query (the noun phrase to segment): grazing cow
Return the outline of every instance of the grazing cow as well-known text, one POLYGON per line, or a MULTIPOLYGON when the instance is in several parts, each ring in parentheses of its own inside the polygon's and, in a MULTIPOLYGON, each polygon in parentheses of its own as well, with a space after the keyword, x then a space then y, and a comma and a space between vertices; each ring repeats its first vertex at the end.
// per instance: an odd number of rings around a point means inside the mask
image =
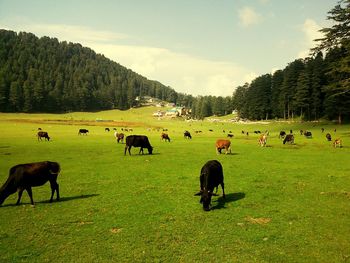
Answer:
POLYGON ((200 203, 202 203, 204 211, 210 211, 210 207, 211 201, 212 196, 218 196, 216 193, 220 184, 223 192, 223 198, 225 198, 224 185, 223 169, 221 163, 216 160, 209 161, 202 167, 200 175, 200 191, 194 195, 197 196, 201 195, 200 203), (214 194, 214 188, 216 188, 216 192, 214 194))
POLYGON ((305 137, 310 138, 312 137, 312 133, 309 131, 305 131, 304 134, 305 137))
POLYGON ((244 134, 245 134, 245 131, 242 130, 241 133, 244 134))
POLYGON ((302 130, 300 130, 300 135, 303 135, 304 131, 302 130))
POLYGON ((130 150, 132 146, 137 147, 141 147, 139 154, 142 152, 143 155, 143 148, 147 148, 150 155, 151 153, 152 155, 153 148, 150 144, 147 136, 141 135, 130 135, 126 137, 126 144, 124 154, 125 156, 126 154, 127 149, 129 153, 130 156, 131 154, 130 150))
POLYGON ((226 135, 228 136, 226 137, 232 138, 234 135, 230 133, 226 135))
POLYGON ((170 142, 170 139, 167 133, 162 133, 161 136, 161 140, 164 140, 170 142))
POLYGON ((45 162, 40 162, 24 164, 20 164, 12 167, 9 172, 9 176, 7 180, 4 185, 0 189, 0 205, 4 202, 7 197, 14 193, 18 191, 18 199, 15 205, 19 205, 22 195, 23 191, 26 190, 30 198, 32 206, 34 203, 32 193, 32 187, 44 185, 49 180, 51 187, 51 195, 50 202, 52 202, 55 191, 56 191, 57 200, 59 200, 59 186, 56 181, 57 181, 57 177, 60 171, 60 167, 57 162, 43 161, 45 162))
POLYGON ((321 128, 321 132, 323 133, 324 132, 324 128, 321 128))
POLYGON ((224 149, 225 149, 225 154, 229 153, 228 152, 228 150, 231 154, 231 149, 230 144, 231 144, 230 140, 218 139, 216 142, 216 148, 217 154, 221 154, 221 150, 224 149))
POLYGON ((105 131, 109 132, 111 130, 109 128, 105 128, 105 131))
POLYGON ((333 144, 336 149, 339 145, 340 149, 342 146, 342 140, 339 138, 337 138, 333 143, 333 144))
POLYGON ((331 138, 331 134, 327 133, 326 136, 327 140, 329 141, 333 140, 331 138))
POLYGON ((41 142, 42 138, 46 138, 44 139, 48 141, 50 140, 50 137, 49 137, 47 132, 41 131, 40 131, 37 133, 38 141, 40 140, 41 142))
POLYGON ((123 133, 119 133, 115 132, 114 135, 118 143, 121 141, 123 144, 124 138, 124 134, 123 133))
POLYGON ((78 135, 85 134, 86 136, 89 131, 86 129, 79 129, 78 135))
POLYGON ((210 132, 213 132, 213 129, 209 129, 210 132))
POLYGON ((283 145, 284 144, 287 142, 291 144, 294 144, 294 135, 293 134, 290 134, 286 135, 283 141, 283 145))
POLYGON ((246 135, 249 136, 249 132, 246 132, 246 135))
POLYGON ((115 131, 118 129, 114 128, 112 129, 115 131))
POLYGON ((258 141, 261 147, 265 147, 267 142, 267 135, 266 134, 262 134, 262 136, 261 134, 258 141))
POLYGON ((290 130, 290 134, 293 134, 293 130, 291 128, 290 130))
POLYGON ((256 134, 260 134, 262 132, 258 130, 257 130, 253 132, 256 134))
POLYGON ((39 131, 43 130, 39 127, 38 130, 39 131))
POLYGON ((280 131, 279 138, 284 138, 286 136, 286 132, 284 131, 280 131))
POLYGON ((192 137, 189 131, 185 131, 184 134, 184 138, 191 139, 192 139, 192 137))

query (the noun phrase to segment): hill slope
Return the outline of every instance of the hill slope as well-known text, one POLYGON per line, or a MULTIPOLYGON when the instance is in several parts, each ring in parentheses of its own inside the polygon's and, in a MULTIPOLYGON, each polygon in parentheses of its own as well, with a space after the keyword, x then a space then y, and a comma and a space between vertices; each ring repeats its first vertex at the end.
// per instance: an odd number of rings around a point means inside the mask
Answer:
POLYGON ((178 95, 174 90, 156 81, 152 81, 110 60, 88 48, 83 47, 79 44, 60 42, 55 38, 44 37, 39 38, 32 34, 23 32, 17 33, 12 31, 0 30, 0 112, 59 112, 82 111, 91 111, 111 109, 128 109, 136 104, 135 97, 146 95, 169 101, 175 102, 178 95))

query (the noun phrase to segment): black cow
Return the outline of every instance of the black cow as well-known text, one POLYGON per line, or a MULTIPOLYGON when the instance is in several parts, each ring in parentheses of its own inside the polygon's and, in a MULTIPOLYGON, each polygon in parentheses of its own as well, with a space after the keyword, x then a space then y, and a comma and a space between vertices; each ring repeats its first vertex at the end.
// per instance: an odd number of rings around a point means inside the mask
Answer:
POLYGON ((292 134, 287 134, 284 139, 283 142, 284 145, 286 142, 293 144, 294 144, 294 135, 292 134))
POLYGON ((168 134, 166 133, 162 133, 161 136, 161 140, 164 140, 170 142, 170 138, 168 134))
POLYGON ((89 131, 86 129, 79 129, 78 135, 85 134, 86 136, 89 131))
POLYGON ((286 132, 284 131, 280 131, 279 138, 284 138, 286 136, 286 132))
POLYGON ((48 141, 50 140, 50 137, 49 137, 47 132, 41 131, 40 131, 37 133, 38 141, 40 140, 41 142, 42 138, 46 138, 44 139, 48 141))
POLYGON ((234 135, 230 133, 226 135, 228 136, 226 137, 232 138, 234 135))
POLYGON ((130 150, 132 146, 137 147, 141 147, 139 154, 142 152, 143 155, 143 148, 147 148, 150 155, 151 153, 152 155, 153 148, 150 144, 150 143, 147 136, 141 135, 130 135, 126 137, 126 144, 124 154, 125 156, 128 149, 129 155, 131 155, 130 150))
POLYGON ((256 134, 261 134, 261 131, 257 130, 253 132, 256 134))
POLYGON ((57 162, 45 161, 44 162, 40 162, 24 164, 20 164, 12 167, 9 172, 9 176, 7 180, 4 185, 0 189, 0 205, 4 202, 7 197, 14 193, 18 191, 18 199, 16 205, 20 204, 21 197, 24 190, 26 190, 30 198, 32 206, 34 203, 32 193, 32 187, 44 185, 49 180, 51 187, 51 195, 50 202, 52 202, 55 190, 56 192, 57 200, 59 200, 59 186, 56 181, 57 181, 57 177, 60 171, 60 166, 57 162))
POLYGON ((331 134, 327 133, 326 136, 327 140, 329 141, 333 140, 331 138, 331 134))
POLYGON ((212 196, 218 196, 216 193, 218 189, 218 185, 221 185, 223 193, 223 198, 225 198, 224 186, 223 169, 221 163, 216 160, 210 160, 202 167, 200 175, 200 192, 197 193, 196 196, 200 195, 201 196, 200 203, 204 204, 203 205, 203 209, 208 212, 210 209, 211 200, 212 196), (214 188, 216 188, 216 192, 215 193, 213 192, 214 188))
POLYGON ((312 133, 309 131, 305 131, 304 134, 305 137, 310 138, 312 137, 312 133))
POLYGON ((192 139, 192 137, 189 131, 185 131, 184 134, 184 138, 192 139))
POLYGON ((111 130, 108 128, 109 127, 105 128, 105 131, 109 132, 111 130))

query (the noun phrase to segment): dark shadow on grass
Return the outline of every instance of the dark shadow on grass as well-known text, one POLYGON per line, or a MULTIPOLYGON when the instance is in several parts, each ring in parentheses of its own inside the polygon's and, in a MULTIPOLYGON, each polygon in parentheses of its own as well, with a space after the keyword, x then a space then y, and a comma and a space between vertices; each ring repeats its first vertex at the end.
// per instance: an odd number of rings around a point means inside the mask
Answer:
POLYGON ((225 199, 221 196, 216 200, 214 200, 214 203, 217 203, 211 207, 212 210, 226 208, 225 205, 227 203, 234 202, 239 200, 245 198, 245 193, 241 192, 237 192, 239 193, 234 193, 226 194, 226 198, 225 199))
POLYGON ((141 154, 135 153, 133 155, 133 152, 130 156, 128 153, 125 155, 123 156, 136 157, 134 156, 145 157, 155 155, 159 155, 161 154, 157 152, 155 153, 150 154, 146 153, 142 154, 141 152, 141 154))
MULTIPOLYGON (((83 195, 67 197, 61 197, 60 200, 57 201, 55 198, 52 203, 61 202, 70 201, 78 199, 84 199, 93 197, 98 196, 100 195, 98 194, 89 194, 87 195, 83 195)), ((16 205, 16 203, 1 205, 0 206, 1 207, 12 207, 24 205, 30 205, 30 202, 22 202, 18 205, 16 205)), ((41 204, 50 203, 50 201, 49 200, 37 201, 34 200, 34 204, 41 204)))

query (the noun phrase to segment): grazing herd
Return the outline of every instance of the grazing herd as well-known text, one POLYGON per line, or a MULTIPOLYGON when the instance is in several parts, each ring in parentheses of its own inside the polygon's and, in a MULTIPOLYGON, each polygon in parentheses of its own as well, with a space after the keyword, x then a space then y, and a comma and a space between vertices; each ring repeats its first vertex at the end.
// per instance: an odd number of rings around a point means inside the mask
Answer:
MULTIPOLYGON (((39 162, 15 165, 10 169, 8 178, 0 189, 0 205, 12 194, 18 192, 18 197, 16 205, 20 204, 23 191, 26 190, 30 198, 31 204, 34 205, 32 191, 32 187, 44 185, 48 181, 50 182, 51 192, 50 202, 52 202, 55 192, 57 200, 59 200, 59 186, 57 182, 57 178, 60 171, 60 166, 58 162, 45 161, 39 162)), ((221 185, 224 199, 225 198, 224 183, 223 168, 220 162, 216 160, 210 160, 204 164, 200 172, 200 191, 194 195, 199 195, 204 210, 209 212, 211 203, 212 196, 217 196, 218 185, 221 185)), ((153 154, 153 148, 150 143, 148 137, 144 135, 128 135, 126 139, 124 151, 124 156, 128 150, 130 156, 131 154, 131 148, 134 147, 140 148, 139 154, 143 153, 143 149, 146 148, 149 154, 153 154)), ((226 154, 231 153, 231 141, 226 139, 217 139, 215 145, 217 154, 221 154, 224 148, 226 154)), ((280 131, 279 138, 283 140, 283 144, 289 143, 294 145, 294 137, 293 132, 291 129, 289 135, 284 131, 280 131)), ((266 130, 263 134, 259 131, 254 131, 255 134, 259 135, 258 142, 261 147, 266 146, 269 133, 266 130)), ((37 134, 38 142, 45 138, 45 141, 51 141, 48 133, 39 128, 37 134)), ((118 143, 124 143, 124 134, 117 132, 115 128, 114 136, 118 143)), ((339 138, 334 140, 333 145, 335 148, 342 147, 342 140, 339 138)), ((300 134, 308 138, 312 138, 312 132, 300 130, 300 134)), ((170 136, 166 133, 162 132, 160 138, 165 141, 170 142, 170 136)), ((78 135, 86 135, 89 131, 86 129, 79 129, 78 135)), ((184 134, 184 139, 192 139, 190 132, 186 130, 184 134)), ((331 133, 326 133, 326 140, 332 141, 331 133)), ((230 130, 227 137, 234 138, 230 130)), ((242 134, 248 135, 248 132, 242 131, 242 134)), ((110 128, 105 128, 105 131, 109 132, 110 128)), ((133 129, 124 129, 124 131, 128 131, 133 129)), ((320 130, 324 133, 324 127, 320 130)), ((167 129, 162 130, 167 132, 167 129)), ((208 131, 213 132, 213 130, 208 131)))

